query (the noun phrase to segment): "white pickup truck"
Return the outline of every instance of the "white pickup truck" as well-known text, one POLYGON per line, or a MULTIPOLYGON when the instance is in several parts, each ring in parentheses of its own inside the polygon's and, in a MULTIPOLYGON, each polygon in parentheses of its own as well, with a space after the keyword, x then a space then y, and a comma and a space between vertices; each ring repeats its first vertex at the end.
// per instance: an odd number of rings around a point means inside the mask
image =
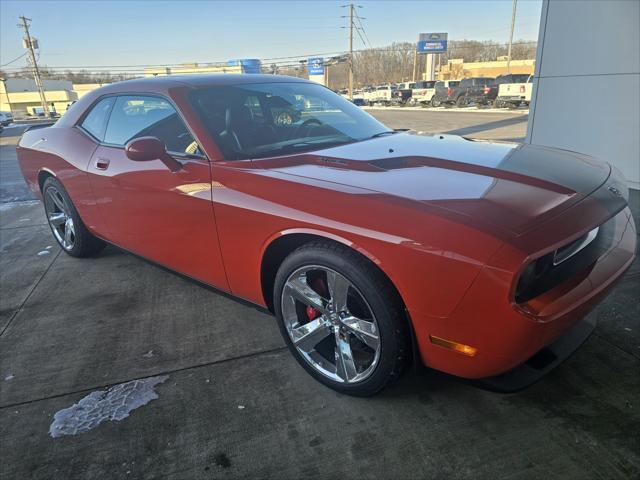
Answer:
POLYGON ((378 104, 382 104, 387 105, 391 103, 393 98, 393 93, 396 89, 395 85, 387 85, 383 86, 376 86, 373 90, 369 91, 365 91, 364 96, 364 100, 370 105, 378 104))
POLYGON ((506 82, 500 82, 497 97, 494 105, 499 108, 502 107, 516 108, 522 104, 528 106, 531 100, 533 75, 525 74, 513 74, 499 77, 500 80, 506 80, 506 82), (510 78, 503 78, 504 77, 512 77, 510 78))
POLYGON ((420 104, 426 105, 430 103, 432 99, 435 95, 435 87, 436 81, 418 81, 412 90, 412 94, 410 98, 408 103, 413 106, 420 104))

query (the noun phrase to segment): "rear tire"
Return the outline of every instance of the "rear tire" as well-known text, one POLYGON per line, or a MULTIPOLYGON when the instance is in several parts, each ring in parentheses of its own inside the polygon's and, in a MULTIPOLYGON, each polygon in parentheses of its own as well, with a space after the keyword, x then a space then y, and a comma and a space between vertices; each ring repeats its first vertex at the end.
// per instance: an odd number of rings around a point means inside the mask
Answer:
POLYGON ((456 99, 455 103, 458 108, 466 107, 468 104, 466 97, 465 98, 463 94, 456 99))
POLYGON ((431 99, 430 103, 432 107, 436 108, 440 106, 443 103, 439 100, 438 100, 436 96, 434 95, 431 99))
POLYGON ((82 221, 68 194, 59 180, 54 177, 50 177, 45 180, 42 190, 44 205, 48 223, 57 242, 66 253, 74 257, 88 257, 94 255, 103 249, 107 244, 90 233, 82 221))
POLYGON ((321 241, 303 245, 286 257, 276 274, 273 303, 281 332, 292 354, 304 369, 319 382, 341 393, 357 396, 374 395, 402 373, 410 347, 407 321, 398 295, 386 277, 362 256, 342 245, 321 241))

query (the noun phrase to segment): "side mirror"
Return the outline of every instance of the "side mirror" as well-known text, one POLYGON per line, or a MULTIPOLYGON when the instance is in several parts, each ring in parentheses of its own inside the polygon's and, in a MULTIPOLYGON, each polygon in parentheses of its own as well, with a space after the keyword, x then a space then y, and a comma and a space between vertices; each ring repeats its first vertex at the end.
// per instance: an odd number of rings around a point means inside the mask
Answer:
POLYGON ((167 153, 164 143, 158 137, 139 137, 128 142, 125 147, 125 151, 127 156, 130 160, 144 162, 144 161, 159 160, 163 162, 172 172, 177 172, 182 168, 182 164, 167 153))

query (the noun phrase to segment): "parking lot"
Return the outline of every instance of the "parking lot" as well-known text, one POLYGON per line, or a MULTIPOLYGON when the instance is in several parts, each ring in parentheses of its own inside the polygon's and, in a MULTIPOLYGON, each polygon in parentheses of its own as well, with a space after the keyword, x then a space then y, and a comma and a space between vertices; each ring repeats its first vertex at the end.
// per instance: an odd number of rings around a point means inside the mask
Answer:
MULTIPOLYGON (((361 399, 340 395, 312 380, 287 352, 273 318, 247 305, 109 246, 96 259, 74 259, 61 252, 48 229, 40 203, 32 200, 16 166, 15 147, 19 127, 6 129, 0 140, 0 400, 1 476, 8 479, 95 478, 434 478, 638 478, 640 471, 640 264, 637 260, 607 299, 590 314, 598 318, 597 330, 568 361, 526 391, 514 394, 496 394, 431 371, 411 371, 375 398, 361 399), (120 421, 106 421, 88 432, 54 438, 48 433, 55 414, 91 393, 121 384, 161 376, 169 377, 154 387, 157 397, 120 421)), ((518 141, 526 136, 527 116, 517 112, 493 112, 373 109, 369 112, 391 127, 458 134, 479 138, 518 141)), ((631 204, 639 225, 640 195, 634 190, 631 204)))

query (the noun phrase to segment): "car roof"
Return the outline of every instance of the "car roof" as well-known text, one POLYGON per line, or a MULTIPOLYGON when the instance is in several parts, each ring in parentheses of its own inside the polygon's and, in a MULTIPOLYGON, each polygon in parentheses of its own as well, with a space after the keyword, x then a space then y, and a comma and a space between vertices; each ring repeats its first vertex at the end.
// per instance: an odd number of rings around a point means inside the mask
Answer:
POLYGON ((307 83, 319 85, 318 83, 295 77, 276 75, 254 74, 194 74, 190 75, 169 75, 139 78, 112 83, 92 91, 78 100, 77 105, 62 116, 56 125, 64 127, 75 124, 87 109, 95 100, 104 95, 131 93, 146 93, 165 94, 170 90, 177 87, 188 88, 203 88, 217 86, 250 84, 267 83, 307 83))
POLYGON ((152 77, 148 77, 122 81, 109 85, 111 91, 127 91, 133 88, 141 90, 156 91, 162 91, 175 86, 191 86, 195 88, 214 86, 265 83, 288 83, 292 82, 309 83, 314 83, 307 80, 295 77, 277 75, 255 74, 194 74, 190 75, 167 75, 152 77))

